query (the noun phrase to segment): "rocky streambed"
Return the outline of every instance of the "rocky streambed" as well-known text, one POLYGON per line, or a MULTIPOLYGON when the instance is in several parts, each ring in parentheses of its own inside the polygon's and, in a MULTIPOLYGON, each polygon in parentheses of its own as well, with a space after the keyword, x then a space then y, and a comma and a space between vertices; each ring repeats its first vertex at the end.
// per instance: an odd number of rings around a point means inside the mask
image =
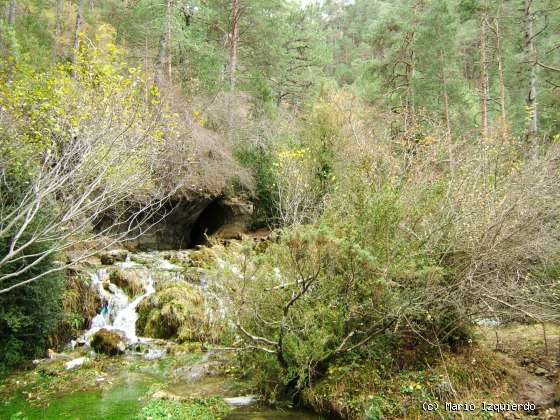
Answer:
POLYGON ((204 265, 201 261, 205 251, 168 251, 131 254, 123 250, 114 250, 84 264, 83 270, 89 277, 90 290, 99 295, 100 307, 83 334, 71 341, 62 353, 49 352, 49 358, 35 361, 34 368, 13 373, 0 382, 0 419, 147 419, 170 418, 214 419, 317 419, 316 415, 287 408, 277 409, 266 407, 252 391, 249 384, 238 379, 240 375, 231 364, 232 352, 211 349, 212 334, 217 333, 211 324, 224 313, 223 303, 208 299, 204 265))

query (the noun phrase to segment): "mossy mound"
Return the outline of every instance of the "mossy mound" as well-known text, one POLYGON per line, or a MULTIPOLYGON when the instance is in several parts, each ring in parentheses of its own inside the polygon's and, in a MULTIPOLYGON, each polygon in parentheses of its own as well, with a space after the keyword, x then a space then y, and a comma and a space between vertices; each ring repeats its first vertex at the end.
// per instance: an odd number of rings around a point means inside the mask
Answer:
POLYGON ((62 297, 62 316, 55 331, 49 337, 49 345, 53 348, 59 350, 63 348, 68 342, 81 334, 81 332, 91 324, 91 320, 98 314, 102 306, 102 302, 97 291, 89 284, 89 275, 83 272, 74 272, 67 276, 65 280, 65 288, 62 297))
POLYGON ((122 270, 118 269, 111 272, 109 277, 111 282, 120 288, 131 298, 138 296, 144 293, 144 288, 141 280, 139 277, 139 273, 135 270, 122 270))
POLYGON ((194 341, 206 341, 208 320, 204 310, 204 299, 199 290, 186 282, 163 283, 156 292, 142 301, 138 307, 139 318, 136 324, 137 333, 142 336, 167 339, 174 339, 179 342, 194 341))
POLYGON ((105 329, 102 329, 95 333, 90 343, 91 347, 98 353, 109 355, 115 355, 122 354, 126 347, 122 336, 117 331, 113 331, 105 329))
POLYGON ((128 251, 124 249, 116 249, 114 250, 107 251, 99 255, 100 260, 102 264, 107 265, 112 265, 117 262, 121 262, 125 261, 128 254, 128 251))
MULTIPOLYGON (((437 410, 432 413, 423 411, 422 404, 426 401, 438 401, 441 407, 442 401, 466 401, 474 403, 480 409, 482 401, 488 401, 488 395, 492 395, 497 401, 516 401, 512 372, 516 367, 505 358, 485 348, 476 345, 459 354, 444 350, 439 361, 435 357, 428 366, 410 366, 404 369, 390 369, 387 362, 391 362, 392 356, 385 353, 384 360, 377 358, 341 358, 331 365, 324 376, 303 391, 302 396, 305 403, 318 413, 334 415, 338 418, 350 419, 413 418, 439 418, 437 410)), ((474 412, 472 418, 479 418, 482 412, 474 412)))
POLYGON ((215 263, 216 257, 216 252, 212 248, 208 247, 203 247, 191 252, 189 256, 190 258, 190 265, 196 267, 200 267, 205 268, 203 267, 211 266, 215 263))

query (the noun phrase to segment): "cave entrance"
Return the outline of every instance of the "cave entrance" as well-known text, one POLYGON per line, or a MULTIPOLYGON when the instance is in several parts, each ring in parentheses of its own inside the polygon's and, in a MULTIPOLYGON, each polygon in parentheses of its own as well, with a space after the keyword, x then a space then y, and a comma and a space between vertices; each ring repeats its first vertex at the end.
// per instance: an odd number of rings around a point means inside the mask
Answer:
POLYGON ((194 247, 198 245, 203 245, 207 243, 207 239, 206 236, 210 236, 218 231, 223 226, 231 220, 233 213, 230 207, 220 199, 216 199, 209 204, 200 214, 192 227, 190 235, 190 248, 194 247))

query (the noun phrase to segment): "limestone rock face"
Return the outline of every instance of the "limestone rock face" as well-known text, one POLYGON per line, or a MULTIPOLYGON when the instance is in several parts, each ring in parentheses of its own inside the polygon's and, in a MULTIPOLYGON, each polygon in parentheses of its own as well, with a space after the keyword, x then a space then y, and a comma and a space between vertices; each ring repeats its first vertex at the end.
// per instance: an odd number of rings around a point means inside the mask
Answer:
POLYGON ((225 239, 240 239, 242 234, 246 233, 249 222, 253 213, 253 208, 252 204, 237 200, 224 200, 221 204, 227 211, 228 216, 222 225, 217 230, 215 233, 218 237, 225 239))
POLYGON ((189 248, 204 244, 207 237, 215 236, 225 239, 238 238, 247 231, 247 227, 253 212, 253 204, 237 199, 228 199, 221 197, 200 196, 196 198, 188 199, 183 198, 170 204, 171 208, 165 218, 154 225, 149 231, 137 238, 126 242, 125 247, 131 250, 175 250, 189 248))
POLYGON ((93 335, 91 342, 91 346, 96 352, 112 356, 124 353, 125 348, 126 348, 124 336, 117 331, 113 330, 102 329, 93 335))

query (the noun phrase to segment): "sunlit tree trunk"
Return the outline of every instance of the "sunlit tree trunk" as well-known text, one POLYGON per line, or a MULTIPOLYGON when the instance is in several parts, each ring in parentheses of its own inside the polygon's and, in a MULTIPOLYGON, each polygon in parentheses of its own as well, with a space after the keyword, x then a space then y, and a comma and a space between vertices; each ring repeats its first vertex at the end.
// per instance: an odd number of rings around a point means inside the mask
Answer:
MULTIPOLYGON (((232 5, 230 19, 230 24, 228 36, 228 66, 229 88, 230 93, 227 100, 230 111, 234 106, 233 102, 236 85, 236 75, 238 60, 239 21, 240 17, 240 9, 239 0, 232 0, 232 5)), ((230 142, 233 138, 234 116, 234 112, 229 112, 228 118, 227 137, 230 142)))
POLYGON ((166 4, 166 17, 165 26, 160 36, 158 54, 156 62, 154 81, 160 90, 164 87, 165 78, 167 77, 167 83, 171 83, 171 59, 169 46, 171 35, 171 0, 168 0, 166 4))
POLYGON ((166 28, 167 34, 166 38, 167 64, 168 82, 171 86, 172 80, 172 65, 170 45, 171 39, 171 0, 167 0, 166 23, 166 28))
POLYGON ((145 37, 144 50, 144 73, 145 97, 145 101, 147 104, 149 99, 148 80, 148 37, 146 33, 145 37))
POLYGON ((506 99, 504 75, 503 62, 502 50, 501 43, 501 38, 499 24, 499 16, 494 19, 494 26, 493 28, 496 39, 496 57, 498 68, 499 85, 500 93, 500 126, 502 137, 507 138, 508 128, 506 106, 506 99))
POLYGON ((78 61, 78 57, 80 44, 80 34, 83 17, 83 12, 84 0, 79 0, 76 18, 73 47, 72 61, 73 67, 72 71, 72 75, 75 79, 76 75, 76 69, 78 61))
POLYGON ((159 44, 158 54, 156 62, 154 80, 155 85, 159 88, 162 88, 164 76, 163 77, 164 70, 165 54, 166 36, 165 32, 160 35, 159 44))
POLYGON ((536 63, 537 63, 536 52, 534 40, 534 29, 533 27, 534 15, 531 11, 532 0, 524 0, 525 41, 524 46, 529 68, 528 69, 528 91, 526 99, 527 108, 529 113, 526 130, 526 140, 532 140, 537 136, 538 128, 538 116, 537 93, 537 86, 536 63))
POLYGON ((487 37, 486 30, 487 20, 486 11, 481 12, 480 25, 480 89, 481 111, 481 136, 483 140, 487 139, 489 134, 488 117, 489 90, 487 60, 487 37))
POLYGON ((229 61, 228 65, 229 69, 229 75, 230 89, 233 93, 235 89, 236 79, 236 73, 238 57, 238 49, 239 27, 239 19, 240 15, 239 0, 232 0, 231 23, 230 27, 229 40, 229 61))
POLYGON ((9 25, 15 25, 16 13, 17 4, 16 0, 10 0, 8 6, 7 21, 9 25))
POLYGON ((57 0, 56 13, 56 15, 55 34, 57 38, 61 36, 62 30, 62 23, 64 8, 64 0, 57 0))
POLYGON ((56 6, 55 27, 55 32, 53 53, 53 57, 56 61, 57 56, 61 54, 62 49, 61 42, 61 38, 63 31, 63 22, 64 4, 64 0, 57 0, 56 6))
POLYGON ((441 69, 441 73, 443 92, 444 114, 446 128, 446 132, 447 140, 450 141, 451 139, 451 127, 449 109, 449 97, 447 87, 447 79, 445 69, 445 63, 443 53, 440 49, 440 56, 442 68, 441 69))

